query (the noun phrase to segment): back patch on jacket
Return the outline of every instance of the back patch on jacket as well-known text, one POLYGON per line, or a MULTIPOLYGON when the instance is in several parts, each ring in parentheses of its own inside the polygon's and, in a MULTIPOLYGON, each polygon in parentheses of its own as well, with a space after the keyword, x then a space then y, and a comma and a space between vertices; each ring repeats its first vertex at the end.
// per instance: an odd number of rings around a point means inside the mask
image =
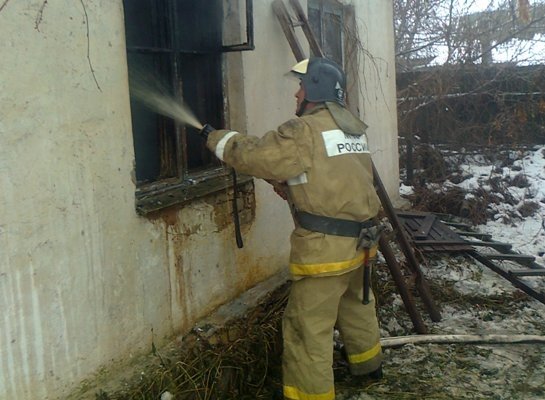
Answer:
POLYGON ((365 134, 359 135, 355 135, 347 134, 340 130, 336 129, 322 132, 322 136, 328 157, 332 157, 346 154, 357 153, 369 153, 367 138, 365 134))

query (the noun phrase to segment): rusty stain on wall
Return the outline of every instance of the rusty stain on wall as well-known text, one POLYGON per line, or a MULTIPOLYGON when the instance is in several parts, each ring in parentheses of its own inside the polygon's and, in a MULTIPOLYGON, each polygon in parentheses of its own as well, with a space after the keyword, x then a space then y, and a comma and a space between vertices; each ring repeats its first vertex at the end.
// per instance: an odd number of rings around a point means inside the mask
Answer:
MULTIPOLYGON (((215 241, 216 250, 226 256, 220 258, 220 263, 224 261, 224 265, 216 264, 216 268, 227 270, 218 274, 218 279, 225 279, 229 274, 229 282, 225 282, 230 289, 231 295, 236 297, 259 281, 267 278, 271 272, 260 268, 255 255, 237 251, 233 254, 234 240, 233 202, 234 192, 232 187, 204 197, 197 203, 173 206, 148 214, 147 218, 164 233, 164 251, 171 273, 169 274, 171 306, 179 310, 176 319, 182 330, 188 329, 190 324, 196 317, 195 312, 206 315, 217 307, 220 299, 202 305, 202 290, 214 289, 214 284, 209 282, 208 275, 210 271, 200 270, 204 268, 214 268, 204 254, 202 260, 195 260, 201 250, 194 247, 196 243, 206 239, 215 241)), ((237 205, 243 235, 249 231, 254 220, 256 204, 253 180, 238 186, 237 205)))
MULTIPOLYGON (((234 192, 233 188, 231 188, 214 197, 209 203, 214 207, 213 218, 218 230, 221 231, 233 225, 233 202, 234 192)), ((246 184, 238 190, 237 199, 236 203, 239 215, 239 219, 242 227, 250 225, 255 218, 255 210, 256 204, 255 199, 254 186, 252 181, 251 185, 246 184)))

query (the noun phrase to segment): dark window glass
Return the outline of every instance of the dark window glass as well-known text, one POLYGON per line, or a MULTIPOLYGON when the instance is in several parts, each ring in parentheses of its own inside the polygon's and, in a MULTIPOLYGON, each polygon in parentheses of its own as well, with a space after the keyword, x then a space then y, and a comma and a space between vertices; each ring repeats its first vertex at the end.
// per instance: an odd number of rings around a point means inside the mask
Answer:
POLYGON ((342 16, 332 13, 325 12, 323 20, 324 20, 323 29, 324 29, 323 38, 323 50, 327 56, 337 62, 338 64, 343 65, 342 36, 342 16))

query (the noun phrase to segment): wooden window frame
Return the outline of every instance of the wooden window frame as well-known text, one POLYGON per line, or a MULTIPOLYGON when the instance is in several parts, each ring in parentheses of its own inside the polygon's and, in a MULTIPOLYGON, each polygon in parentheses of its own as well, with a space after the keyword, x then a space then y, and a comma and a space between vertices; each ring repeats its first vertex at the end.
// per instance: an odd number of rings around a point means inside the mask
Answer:
POLYGON ((332 59, 342 66, 345 62, 345 36, 343 26, 344 26, 345 12, 346 6, 336 0, 308 0, 308 12, 309 18, 312 27, 316 27, 311 18, 311 10, 318 11, 319 17, 319 30, 313 29, 316 38, 325 56, 332 59), (334 15, 340 19, 339 31, 340 35, 340 43, 338 44, 340 53, 340 59, 336 59, 329 51, 329 46, 326 45, 326 36, 325 32, 327 31, 326 23, 327 19, 324 17, 326 13, 334 15))
MULTIPOLYGON (((170 206, 183 204, 200 197, 225 190, 233 185, 229 172, 218 163, 210 163, 202 168, 188 168, 188 135, 194 134, 187 128, 165 117, 157 116, 159 123, 157 129, 170 129, 170 140, 164 139, 164 132, 156 131, 162 141, 158 146, 160 153, 160 171, 156 178, 143 182, 136 182, 136 210, 139 214, 143 215, 163 209, 170 206)), ((228 44, 220 43, 216 53, 219 79, 218 95, 222 97, 218 112, 221 116, 215 123, 217 127, 223 127, 227 112, 225 96, 225 62, 223 53, 230 52, 236 52, 254 49, 253 20, 253 0, 240 0, 245 2, 246 41, 242 43, 228 44)), ((127 47, 128 56, 131 53, 142 53, 167 52, 172 50, 153 47, 127 47)), ((164 18, 173 18, 178 0, 164 0, 167 15, 160 15, 164 18)), ((172 86, 175 91, 181 78, 173 68, 177 68, 174 61, 169 72, 173 77, 172 86)), ((251 177, 239 177, 238 186, 246 186, 251 181, 251 177)), ((167 33, 173 41, 178 33, 173 27, 167 33)), ((199 52, 190 49, 186 52, 193 55, 199 52)), ((180 53, 184 53, 185 49, 174 49, 180 53)), ((221 40, 225 41, 225 36, 221 32, 221 40)), ((153 157, 159 156, 155 152, 153 157)))

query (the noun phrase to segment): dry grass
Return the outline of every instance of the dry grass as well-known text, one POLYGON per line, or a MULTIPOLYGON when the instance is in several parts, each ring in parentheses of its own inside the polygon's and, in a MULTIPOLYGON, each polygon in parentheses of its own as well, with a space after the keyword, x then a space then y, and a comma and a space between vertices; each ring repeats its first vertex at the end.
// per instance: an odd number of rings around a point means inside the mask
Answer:
POLYGON ((178 400, 245 400, 270 399, 270 389, 275 386, 275 379, 279 382, 280 372, 276 370, 280 364, 281 344, 279 335, 281 323, 281 315, 286 301, 287 287, 283 287, 269 295, 266 301, 248 313, 244 319, 235 321, 209 335, 196 329, 184 339, 183 346, 178 353, 165 356, 154 349, 155 363, 141 372, 140 376, 126 383, 126 389, 113 393, 108 393, 101 390, 96 395, 96 400, 158 400, 164 392, 168 392, 178 400))

